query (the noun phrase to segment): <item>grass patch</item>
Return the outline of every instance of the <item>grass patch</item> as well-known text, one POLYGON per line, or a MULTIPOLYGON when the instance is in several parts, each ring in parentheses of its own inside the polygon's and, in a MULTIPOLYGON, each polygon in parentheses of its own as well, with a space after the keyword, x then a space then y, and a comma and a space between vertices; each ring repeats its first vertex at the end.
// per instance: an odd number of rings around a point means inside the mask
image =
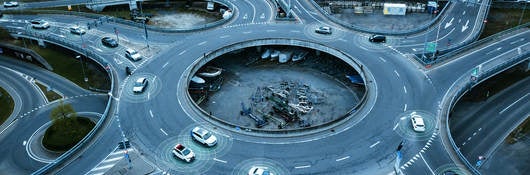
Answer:
POLYGON ((519 81, 529 76, 530 76, 530 71, 527 72, 516 67, 514 67, 498 74, 477 85, 470 91, 463 96, 462 100, 467 101, 481 101, 485 100, 489 97, 505 89, 519 81))
POLYGON ((73 118, 67 118, 55 121, 53 123, 46 131, 42 142, 45 148, 54 151, 66 151, 74 146, 90 132, 95 125, 96 124, 87 118, 81 117, 75 117, 73 118))
POLYGON ((530 130, 530 118, 527 118, 526 120, 513 131, 510 133, 506 140, 507 142, 507 143, 511 144, 515 143, 522 137, 527 134, 530 130))
POLYGON ((51 102, 62 98, 62 96, 57 93, 56 92, 52 90, 48 91, 47 87, 42 84, 41 84, 37 82, 35 82, 37 85, 45 95, 49 102, 51 102))
POLYGON ((14 110, 14 101, 10 95, 4 89, 0 87, 0 125, 4 123, 14 110))
MULTIPOLYGON (((480 39, 490 36, 497 33, 514 27, 519 25, 519 21, 521 17, 523 9, 495 8, 491 8, 488 15, 488 21, 480 37, 480 39)), ((530 5, 527 5, 527 9, 525 11, 521 24, 525 23, 530 22, 530 5)))
POLYGON ((74 52, 64 48, 51 44, 47 44, 46 48, 41 47, 34 41, 26 40, 28 39, 22 40, 23 39, 17 40, 11 39, 7 41, 12 44, 24 47, 24 41, 27 48, 33 50, 43 57, 53 68, 53 72, 71 81, 81 87, 87 89, 90 87, 103 90, 110 90, 110 80, 105 70, 96 63, 89 59, 83 58, 83 62, 84 66, 85 74, 88 78, 88 82, 84 81, 83 69, 82 69, 80 60, 74 58, 78 55, 74 52))

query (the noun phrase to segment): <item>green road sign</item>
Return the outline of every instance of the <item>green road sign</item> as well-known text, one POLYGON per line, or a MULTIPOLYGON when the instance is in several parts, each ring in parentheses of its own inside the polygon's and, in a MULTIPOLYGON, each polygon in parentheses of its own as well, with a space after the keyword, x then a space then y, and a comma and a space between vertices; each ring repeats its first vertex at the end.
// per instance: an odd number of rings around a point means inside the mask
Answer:
POLYGON ((435 52, 436 48, 436 43, 432 42, 430 42, 426 44, 426 46, 425 50, 428 52, 435 52))

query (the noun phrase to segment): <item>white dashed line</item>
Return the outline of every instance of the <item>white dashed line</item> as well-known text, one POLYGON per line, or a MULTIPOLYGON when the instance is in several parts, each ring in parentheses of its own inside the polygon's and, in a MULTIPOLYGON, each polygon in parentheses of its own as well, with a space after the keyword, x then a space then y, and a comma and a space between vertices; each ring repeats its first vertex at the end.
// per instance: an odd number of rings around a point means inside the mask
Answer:
POLYGON ((183 51, 178 54, 179 56, 185 53, 187 51, 185 50, 183 51))
POLYGON ((223 163, 227 163, 227 161, 218 159, 217 158, 213 158, 214 161, 217 161, 223 163))
POLYGON ((154 116, 151 110, 149 110, 150 115, 153 119, 154 116))
POLYGON ((406 111, 407 109, 407 104, 405 104, 404 107, 403 111, 406 111))
POLYGON ((400 123, 396 123, 396 124, 393 129, 394 130, 396 130, 399 124, 400 123))
POLYGON ((161 128, 160 127, 160 131, 167 136, 168 134, 161 128))
POLYGON ((296 169, 308 168, 312 166, 310 165, 303 165, 305 166, 301 166, 293 167, 296 169))
POLYGON ((204 41, 198 44, 200 46, 201 45, 205 45, 203 44, 207 43, 207 41, 204 41))
POLYGON ((350 158, 350 156, 347 156, 342 158, 336 159, 337 162, 340 161, 350 158))
POLYGON ((372 148, 379 144, 380 142, 381 141, 377 141, 377 142, 371 145, 370 148, 372 148))
POLYGON ((405 93, 407 93, 407 90, 405 86, 403 86, 404 92, 405 93))
POLYGON ((399 79, 400 77, 400 75, 395 69, 394 72, 397 76, 399 79))

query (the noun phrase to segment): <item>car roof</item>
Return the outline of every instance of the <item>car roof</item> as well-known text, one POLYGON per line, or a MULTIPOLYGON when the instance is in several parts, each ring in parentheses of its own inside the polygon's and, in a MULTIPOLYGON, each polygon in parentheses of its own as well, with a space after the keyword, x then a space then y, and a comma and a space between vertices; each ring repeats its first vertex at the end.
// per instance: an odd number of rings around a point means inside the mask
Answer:
POLYGON ((205 135, 208 131, 199 127, 196 127, 193 129, 193 133, 194 132, 200 135, 205 135))
POLYGON ((126 52, 133 53, 131 52, 136 52, 134 51, 136 50, 130 48, 126 49, 126 52))
POLYGON ((147 78, 143 77, 141 77, 137 79, 136 82, 141 82, 145 80, 147 78))

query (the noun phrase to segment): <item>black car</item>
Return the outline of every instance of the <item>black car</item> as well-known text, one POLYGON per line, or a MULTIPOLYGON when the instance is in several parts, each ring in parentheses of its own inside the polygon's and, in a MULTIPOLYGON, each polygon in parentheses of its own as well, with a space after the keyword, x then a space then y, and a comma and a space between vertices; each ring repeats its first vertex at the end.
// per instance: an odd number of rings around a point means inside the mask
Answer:
POLYGON ((369 39, 370 42, 381 43, 385 43, 386 41, 386 36, 380 35, 372 35, 369 39))
POLYGON ((108 47, 112 47, 113 48, 118 46, 118 42, 114 39, 109 37, 106 37, 102 38, 102 44, 108 47))

